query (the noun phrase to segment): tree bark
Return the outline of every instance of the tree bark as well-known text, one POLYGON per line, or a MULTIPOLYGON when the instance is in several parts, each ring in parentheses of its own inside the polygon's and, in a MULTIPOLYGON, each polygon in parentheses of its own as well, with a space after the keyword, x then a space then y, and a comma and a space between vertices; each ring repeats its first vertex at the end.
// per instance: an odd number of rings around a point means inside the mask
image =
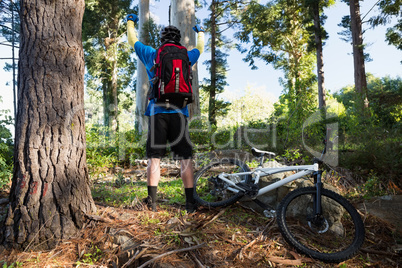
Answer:
POLYGON ((118 79, 117 75, 118 71, 117 62, 118 62, 117 47, 119 39, 118 37, 119 23, 119 12, 117 4, 112 5, 111 15, 110 28, 109 36, 104 40, 105 44, 105 57, 107 69, 106 74, 108 79, 104 81, 105 87, 107 91, 106 95, 108 99, 105 104, 107 104, 106 108, 108 119, 107 124, 104 125, 108 127, 109 135, 111 136, 115 135, 118 131, 118 79))
POLYGON ((215 0, 212 0, 211 7, 211 61, 210 70, 211 84, 209 90, 209 110, 208 112, 209 116, 209 121, 211 125, 217 125, 216 116, 216 84, 217 80, 216 73, 216 40, 217 36, 216 29, 217 31, 216 20, 216 8, 217 4, 215 0))
POLYGON ((319 104, 320 109, 326 106, 326 93, 324 83, 324 74, 323 51, 322 38, 321 31, 321 27, 319 9, 319 2, 318 0, 314 2, 313 11, 314 20, 315 36, 317 67, 318 91, 319 104))
MULTIPOLYGON (((147 118, 144 114, 148 103, 147 93, 149 89, 149 84, 148 77, 145 66, 142 62, 138 60, 137 67, 137 80, 136 103, 136 113, 135 111, 136 119, 136 129, 141 133, 147 130, 148 122, 147 118)), ((147 45, 148 43, 143 32, 143 27, 147 20, 148 21, 150 16, 149 5, 149 0, 140 0, 139 9, 139 41, 147 45)))
POLYGON ((84 9, 84 0, 68 0, 56 1, 38 0, 34 2, 23 0, 21 4, 21 40, 19 53, 18 88, 18 108, 15 138, 15 149, 14 168, 9 207, 3 227, 2 243, 8 246, 20 249, 51 249, 61 240, 74 237, 83 225, 84 215, 94 213, 96 208, 91 195, 86 158, 84 95, 84 62, 81 32, 84 9))
MULTIPOLYGON (((195 24, 195 11, 194 0, 171 0, 171 12, 172 24, 180 30, 181 34, 181 44, 185 46, 189 50, 195 48, 196 44, 196 35, 192 28, 195 24)), ((192 83, 193 95, 193 103, 189 105, 189 109, 190 117, 199 116, 200 114, 199 86, 198 75, 198 71, 197 64, 194 64, 192 69, 193 79, 192 83)))
POLYGON ((351 0, 349 1, 351 20, 352 41, 353 49, 354 69, 354 73, 355 89, 359 99, 359 106, 366 108, 368 107, 367 88, 367 82, 365 68, 364 55, 363 48, 362 25, 361 21, 360 12, 359 0, 351 0))

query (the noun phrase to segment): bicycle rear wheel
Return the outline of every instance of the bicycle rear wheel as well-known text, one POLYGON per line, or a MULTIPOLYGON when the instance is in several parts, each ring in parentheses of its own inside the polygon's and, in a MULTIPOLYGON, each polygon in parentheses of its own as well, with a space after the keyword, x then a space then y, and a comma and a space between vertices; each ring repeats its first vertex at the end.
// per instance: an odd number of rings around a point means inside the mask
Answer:
MULTIPOLYGON (((211 163, 204 167, 196 173, 195 178, 194 187, 195 191, 194 196, 198 203, 204 206, 213 207, 227 206, 232 204, 239 200, 242 197, 243 193, 234 191, 231 190, 229 184, 218 178, 218 175, 222 173, 231 174, 242 172, 249 172, 250 170, 248 166, 240 160, 234 159, 222 159, 211 163)), ((251 181, 251 175, 242 175, 238 176, 232 176, 227 178, 236 183, 243 181, 247 183, 251 181)))
POLYGON ((363 221, 354 207, 343 197, 327 189, 322 189, 322 215, 318 216, 314 215, 314 199, 317 191, 314 187, 304 187, 296 190, 288 194, 279 205, 277 213, 278 217, 277 220, 279 228, 286 241, 300 252, 320 260, 327 262, 340 262, 349 259, 357 252, 364 242, 365 233, 363 221))

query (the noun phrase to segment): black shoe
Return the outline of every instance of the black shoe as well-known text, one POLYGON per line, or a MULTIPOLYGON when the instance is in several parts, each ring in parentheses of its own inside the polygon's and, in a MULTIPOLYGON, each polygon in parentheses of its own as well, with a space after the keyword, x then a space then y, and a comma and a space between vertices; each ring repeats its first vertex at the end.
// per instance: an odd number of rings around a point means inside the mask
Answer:
POLYGON ((185 208, 188 214, 193 213, 195 213, 198 207, 198 204, 196 203, 188 203, 186 202, 185 208))
POLYGON ((143 199, 143 203, 147 206, 148 210, 155 212, 157 212, 156 205, 156 203, 152 202, 152 198, 149 196, 143 199))

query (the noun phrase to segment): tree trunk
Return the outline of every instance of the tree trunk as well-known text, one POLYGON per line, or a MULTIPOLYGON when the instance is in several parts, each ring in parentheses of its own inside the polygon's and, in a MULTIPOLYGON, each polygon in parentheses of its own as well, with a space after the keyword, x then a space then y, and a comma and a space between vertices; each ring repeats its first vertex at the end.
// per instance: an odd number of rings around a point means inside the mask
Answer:
POLYGON ((314 20, 315 38, 317 65, 318 92, 319 103, 319 107, 320 109, 326 106, 326 93, 324 83, 324 71, 323 54, 323 50, 320 19, 319 8, 319 2, 318 0, 314 2, 313 11, 314 20))
POLYGON ((51 249, 62 239, 74 237, 83 225, 84 215, 95 212, 96 208, 90 192, 86 155, 84 96, 84 64, 81 32, 82 18, 84 11, 84 0, 49 1, 39 0, 34 2, 23 0, 21 4, 21 40, 19 56, 18 84, 19 82, 17 123, 15 137, 15 149, 14 168, 9 207, 3 227, 3 244, 20 249, 51 249))
POLYGON ((10 8, 12 19, 11 25, 12 27, 12 74, 13 94, 14 114, 14 122, 16 122, 16 118, 17 110, 16 105, 17 107, 16 98, 16 84, 15 73, 16 69, 15 56, 15 49, 16 45, 15 34, 15 25, 14 20, 15 6, 13 1, 10 1, 10 8))
POLYGON ((109 132, 113 133, 112 136, 118 132, 118 79, 117 75, 118 71, 117 63, 118 61, 117 46, 118 40, 119 18, 118 13, 117 4, 112 6, 112 13, 113 17, 111 25, 111 30, 110 37, 106 39, 107 46, 108 48, 106 52, 107 53, 106 58, 107 62, 110 69, 109 76, 110 74, 110 79, 108 84, 110 84, 111 96, 111 105, 107 108, 109 108, 110 117, 109 124, 109 132))
MULTIPOLYGON (((196 44, 196 35, 192 28, 195 24, 195 11, 194 0, 171 0, 171 12, 172 24, 180 30, 181 34, 181 44, 185 46, 189 50, 195 48, 196 44)), ((192 69, 193 77, 192 83, 193 95, 193 103, 189 105, 189 109, 190 117, 199 116, 200 114, 199 88, 198 73, 197 64, 195 64, 192 69)))
POLYGON ((352 42, 353 48, 354 70, 355 89, 359 99, 359 103, 360 107, 368 108, 367 89, 367 81, 366 77, 364 57, 363 48, 362 25, 361 21, 360 12, 359 0, 351 0, 349 1, 351 20, 352 42))
POLYGON ((217 4, 215 0, 212 0, 211 7, 211 61, 210 70, 211 84, 209 88, 209 112, 208 110, 209 117, 209 121, 211 125, 217 125, 216 118, 216 108, 215 104, 216 98, 216 84, 217 80, 216 75, 216 29, 217 31, 216 22, 216 6, 217 4))
MULTIPOLYGON (((145 113, 148 102, 147 94, 149 89, 149 84, 148 77, 145 66, 142 62, 138 60, 137 67, 137 78, 136 101, 136 113, 135 111, 136 119, 136 129, 141 133, 147 131, 147 127, 148 123, 147 118, 144 114, 145 113)), ((139 33, 138 37, 140 42, 147 45, 148 43, 143 32, 143 28, 144 24, 148 21, 150 16, 149 5, 149 0, 140 0, 139 9, 139 33)))

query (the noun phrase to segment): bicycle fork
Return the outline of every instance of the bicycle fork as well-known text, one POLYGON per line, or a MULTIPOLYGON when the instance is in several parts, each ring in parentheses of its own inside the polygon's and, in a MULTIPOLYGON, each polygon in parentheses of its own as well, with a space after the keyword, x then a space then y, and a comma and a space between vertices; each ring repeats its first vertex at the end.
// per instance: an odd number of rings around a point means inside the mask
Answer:
POLYGON ((321 182, 322 171, 320 170, 313 172, 314 182, 314 184, 316 188, 316 193, 314 197, 314 215, 318 216, 322 215, 321 197, 321 193, 323 185, 322 180, 321 182))
POLYGON ((308 223, 309 227, 316 231, 318 233, 324 233, 329 229, 329 225, 327 220, 323 217, 322 210, 322 198, 321 191, 322 193, 323 184, 321 180, 322 172, 322 171, 318 170, 320 171, 316 171, 313 173, 314 179, 314 183, 316 188, 316 192, 313 196, 313 212, 312 216, 307 218, 308 223))

